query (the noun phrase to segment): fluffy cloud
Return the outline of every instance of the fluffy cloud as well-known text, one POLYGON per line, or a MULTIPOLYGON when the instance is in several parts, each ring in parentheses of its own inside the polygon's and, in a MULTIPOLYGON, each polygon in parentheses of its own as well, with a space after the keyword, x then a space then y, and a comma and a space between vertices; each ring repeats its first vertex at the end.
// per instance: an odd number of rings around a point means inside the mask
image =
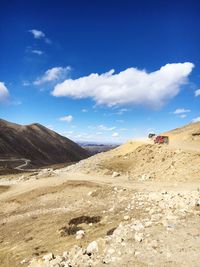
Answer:
POLYGON ((194 118, 192 121, 193 123, 198 122, 200 122, 200 117, 196 117, 198 118, 194 118))
POLYGON ((71 115, 66 115, 68 116, 60 117, 59 120, 62 121, 71 122, 73 120, 73 116, 71 115))
POLYGON ((51 42, 51 40, 46 37, 45 33, 40 30, 34 29, 28 31, 33 35, 33 37, 36 39, 43 39, 46 43, 50 44, 51 42))
POLYGON ((3 82, 0 82, 0 102, 4 101, 9 95, 9 92, 7 88, 3 82))
POLYGON ((157 71, 149 73, 144 70, 140 70, 136 68, 129 68, 117 74, 114 73, 114 70, 110 70, 109 72, 101 74, 93 74, 73 80, 72 79, 68 79, 61 83, 56 85, 52 93, 53 96, 62 96, 76 98, 91 98, 98 104, 104 104, 108 106, 123 105, 127 104, 136 105, 140 104, 158 108, 162 106, 168 100, 176 96, 180 90, 180 86, 186 83, 188 75, 190 74, 194 66, 195 65, 189 62, 181 63, 168 64, 162 67, 157 71))
POLYGON ((176 115, 177 115, 190 112, 192 111, 189 109, 179 108, 177 109, 172 113, 176 115))
POLYGON ((71 68, 72 67, 68 66, 64 68, 62 67, 55 67, 47 70, 44 74, 44 75, 38 78, 34 81, 34 85, 41 85, 47 82, 57 81, 61 79, 64 79, 66 75, 70 72, 71 68))
POLYGON ((200 96, 200 89, 199 89, 195 91, 195 96, 200 96))

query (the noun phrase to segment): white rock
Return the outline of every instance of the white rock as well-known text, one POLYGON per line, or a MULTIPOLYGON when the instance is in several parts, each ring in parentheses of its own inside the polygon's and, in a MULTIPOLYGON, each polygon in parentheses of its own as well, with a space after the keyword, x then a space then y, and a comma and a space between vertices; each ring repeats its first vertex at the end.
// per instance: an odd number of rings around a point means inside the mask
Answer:
POLYGON ((134 254, 136 257, 142 253, 138 251, 135 251, 134 254))
POLYGON ((85 233, 83 230, 80 230, 76 232, 76 239, 82 239, 84 237, 85 233))
POLYGON ((63 257, 59 256, 56 256, 54 260, 53 258, 50 262, 50 265, 53 266, 58 267, 56 266, 60 266, 60 264, 63 260, 63 257))
POLYGON ((140 231, 140 230, 144 229, 144 227, 142 223, 138 222, 134 222, 134 224, 130 227, 136 231, 140 231))
POLYGON ((152 225, 152 222, 151 221, 147 221, 144 223, 145 227, 148 227, 152 225))
POLYGON ((54 253, 50 253, 43 256, 43 258, 44 261, 50 261, 54 259, 55 258, 53 254, 54 253))
POLYGON ((94 241, 90 243, 87 247, 86 252, 89 253, 93 253, 98 252, 98 245, 96 241, 94 241))
POLYGON ((107 252, 110 256, 111 255, 115 253, 115 249, 111 248, 110 249, 109 248, 107 252))
POLYGON ((150 179, 151 177, 151 176, 147 174, 143 174, 143 175, 139 177, 139 181, 145 181, 150 179))
POLYGON ((26 258, 24 259, 19 263, 24 264, 29 262, 30 261, 26 258))
POLYGON ((134 236, 135 241, 140 242, 142 242, 144 238, 143 233, 138 233, 136 232, 134 236))
POLYGON ((126 221, 130 219, 130 216, 126 215, 125 214, 124 219, 126 221))
POLYGON ((120 176, 120 173, 116 172, 113 172, 112 175, 113 178, 120 176))
POLYGON ((63 253, 63 257, 67 259, 69 256, 69 255, 68 251, 64 251, 63 253))

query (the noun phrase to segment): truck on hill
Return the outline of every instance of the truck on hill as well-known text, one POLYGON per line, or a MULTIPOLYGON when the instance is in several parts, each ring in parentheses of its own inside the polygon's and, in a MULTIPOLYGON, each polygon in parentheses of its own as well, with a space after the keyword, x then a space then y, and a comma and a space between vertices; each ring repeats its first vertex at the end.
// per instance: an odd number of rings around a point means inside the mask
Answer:
POLYGON ((163 136, 160 135, 156 136, 154 140, 154 144, 169 144, 169 137, 167 136, 163 136))

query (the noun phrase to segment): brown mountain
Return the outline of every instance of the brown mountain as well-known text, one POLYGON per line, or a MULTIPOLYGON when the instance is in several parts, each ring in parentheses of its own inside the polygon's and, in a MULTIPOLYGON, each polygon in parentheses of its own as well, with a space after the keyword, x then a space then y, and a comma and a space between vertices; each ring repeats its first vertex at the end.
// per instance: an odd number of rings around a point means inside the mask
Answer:
POLYGON ((78 145, 69 139, 60 135, 53 131, 37 123, 29 125, 20 125, 16 124, 0 119, 0 159, 5 157, 24 158, 31 160, 30 166, 34 166, 35 167, 67 162, 75 162, 88 157, 89 156, 88 152, 78 145))

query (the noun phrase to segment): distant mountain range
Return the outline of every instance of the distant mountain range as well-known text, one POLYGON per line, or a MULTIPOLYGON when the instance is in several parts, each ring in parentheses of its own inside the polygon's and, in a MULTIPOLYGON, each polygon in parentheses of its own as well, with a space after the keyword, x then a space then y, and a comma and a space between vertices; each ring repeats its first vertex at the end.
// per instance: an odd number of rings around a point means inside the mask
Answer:
POLYGON ((29 125, 20 125, 13 123, 0 119, 0 159, 5 158, 14 158, 18 159, 23 158, 31 160, 29 166, 34 167, 39 167, 53 164, 64 163, 76 162, 89 156, 89 152, 84 149, 80 146, 69 139, 60 135, 53 131, 37 123, 29 125))
POLYGON ((90 152, 91 156, 92 155, 99 153, 108 151, 115 148, 119 146, 120 145, 114 144, 103 144, 87 143, 79 143, 79 145, 80 145, 85 149, 90 152))

